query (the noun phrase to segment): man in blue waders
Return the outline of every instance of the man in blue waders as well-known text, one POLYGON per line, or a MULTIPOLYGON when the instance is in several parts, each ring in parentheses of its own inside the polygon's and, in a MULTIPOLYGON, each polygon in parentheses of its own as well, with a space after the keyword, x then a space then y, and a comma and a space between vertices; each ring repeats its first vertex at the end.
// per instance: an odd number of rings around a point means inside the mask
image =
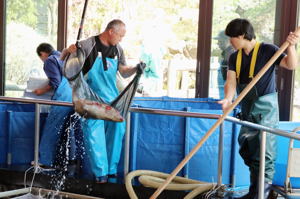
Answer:
MULTIPOLYGON (((116 19, 109 22, 103 33, 79 42, 79 46, 85 53, 86 57, 82 71, 85 76, 86 81, 92 90, 107 103, 112 102, 119 94, 116 84, 116 78, 117 72, 118 70, 123 77, 128 77, 138 71, 142 73, 143 69, 140 64, 135 67, 127 66, 123 50, 119 43, 125 35, 126 31, 126 25, 120 20, 116 19)), ((117 169, 120 157, 123 137, 125 133, 125 122, 115 122, 102 120, 86 119, 82 121, 86 150, 91 168, 93 174, 97 182, 102 183, 106 182, 109 177, 116 177, 117 173, 117 169)), ((76 47, 74 44, 64 50, 61 57, 64 57, 68 54, 76 51, 76 47)))
MULTIPOLYGON (((72 91, 70 86, 66 78, 62 74, 62 62, 60 59, 61 52, 55 50, 50 44, 46 43, 42 43, 37 47, 36 51, 41 60, 44 62, 44 71, 50 82, 45 86, 33 91, 36 95, 40 95, 44 94, 49 91, 54 90, 54 93, 52 97, 52 100, 72 102, 72 91)), ((52 167, 54 166, 54 161, 58 158, 60 159, 65 157, 57 157, 58 151, 57 152, 59 140, 61 133, 65 131, 63 128, 64 125, 70 118, 71 113, 74 112, 73 107, 59 106, 51 106, 51 107, 44 126, 41 135, 39 155, 40 161, 38 162, 42 165, 52 167)), ((71 131, 70 135, 73 139, 70 144, 72 149, 70 151, 74 151, 75 146, 74 137, 74 131, 71 131)), ((69 161, 75 160, 75 154, 70 154, 69 153, 70 157, 69 161)))
MULTIPOLYGON (((225 85, 225 98, 219 102, 225 111, 231 104, 236 92, 240 93, 252 79, 262 68, 278 50, 277 46, 270 44, 257 42, 253 27, 248 20, 239 18, 231 21, 227 26, 225 31, 226 35, 230 37, 230 43, 237 51, 232 54, 229 59, 229 66, 227 74, 227 79, 225 85)), ((275 67, 278 65, 287 69, 292 70, 296 68, 297 64, 297 56, 295 46, 300 37, 291 32, 286 41, 290 44, 287 49, 287 54, 281 54, 275 62, 243 99, 241 102, 241 119, 273 128, 277 127, 279 120, 278 99, 276 89, 275 67)), ((258 198, 258 190, 260 141, 261 135, 258 130, 242 126, 240 132, 238 139, 240 147, 239 151, 245 163, 249 167, 250 173, 250 183, 249 192, 240 198, 247 199, 258 198)), ((264 198, 268 197, 274 174, 274 167, 276 156, 276 138, 274 134, 267 133, 266 143, 265 176, 265 181, 264 198)))

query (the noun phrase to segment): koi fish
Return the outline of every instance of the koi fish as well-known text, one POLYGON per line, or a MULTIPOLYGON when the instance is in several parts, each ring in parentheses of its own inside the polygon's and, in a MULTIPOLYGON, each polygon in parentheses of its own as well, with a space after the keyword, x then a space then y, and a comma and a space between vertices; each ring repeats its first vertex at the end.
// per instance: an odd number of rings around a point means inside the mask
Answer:
POLYGON ((88 100, 84 99, 75 99, 77 100, 73 101, 74 107, 76 112, 80 115, 85 118, 90 118, 97 119, 108 120, 117 122, 121 122, 125 120, 124 119, 121 115, 120 112, 111 106, 106 104, 95 101, 88 100))

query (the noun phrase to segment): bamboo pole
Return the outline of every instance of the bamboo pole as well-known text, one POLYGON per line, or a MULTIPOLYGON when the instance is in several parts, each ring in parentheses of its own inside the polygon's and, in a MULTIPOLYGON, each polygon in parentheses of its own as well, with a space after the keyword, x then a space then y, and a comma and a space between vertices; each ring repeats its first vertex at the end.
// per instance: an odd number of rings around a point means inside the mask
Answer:
MULTIPOLYGON (((159 187, 150 198, 151 199, 156 199, 159 195, 173 179, 178 173, 193 156, 199 149, 203 144, 216 129, 225 119, 228 114, 234 109, 247 94, 258 81, 265 73, 271 66, 276 60, 286 49, 289 45, 289 44, 286 40, 278 50, 265 65, 260 71, 253 79, 245 88, 236 99, 216 122, 207 132, 204 136, 191 151, 179 164, 172 172, 171 174, 162 185, 159 186, 159 187)), ((300 35, 300 28, 299 26, 295 32, 298 35, 300 35)))

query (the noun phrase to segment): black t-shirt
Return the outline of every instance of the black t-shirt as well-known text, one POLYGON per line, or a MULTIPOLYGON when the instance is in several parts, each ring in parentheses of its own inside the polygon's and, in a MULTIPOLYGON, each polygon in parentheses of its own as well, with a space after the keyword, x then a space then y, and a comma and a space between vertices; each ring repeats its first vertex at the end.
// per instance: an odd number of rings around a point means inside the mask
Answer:
MULTIPOLYGON (((281 54, 278 58, 274 63, 260 79, 256 84, 255 87, 257 88, 259 97, 276 91, 275 71, 276 65, 279 65, 282 59, 285 55, 286 54, 281 54)), ((265 65, 276 52, 278 49, 278 47, 274 45, 270 44, 261 43, 260 47, 259 48, 256 62, 254 72, 254 77, 265 65)), ((240 84, 249 84, 252 79, 249 78, 249 73, 251 60, 253 52, 253 49, 248 56, 242 50, 242 60, 240 72, 240 84)), ((238 50, 232 54, 231 55, 229 59, 229 70, 235 71, 236 73, 236 62, 238 50)))
MULTIPOLYGON (((86 74, 92 67, 98 55, 98 52, 101 52, 102 56, 102 58, 109 58, 118 59, 118 63, 123 65, 127 65, 126 64, 124 53, 122 48, 120 45, 110 46, 106 46, 103 44, 102 43, 99 38, 99 36, 98 34, 95 38, 96 43, 88 57, 86 59, 83 68, 83 73, 86 74)), ((104 68, 106 64, 106 63, 105 59, 102 59, 104 63, 104 68)))

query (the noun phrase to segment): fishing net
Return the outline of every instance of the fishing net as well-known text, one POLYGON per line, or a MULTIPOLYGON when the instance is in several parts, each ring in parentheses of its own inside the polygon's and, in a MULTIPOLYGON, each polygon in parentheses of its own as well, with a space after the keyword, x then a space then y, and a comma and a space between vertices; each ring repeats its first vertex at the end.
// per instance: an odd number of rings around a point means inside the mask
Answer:
POLYGON ((72 88, 73 96, 73 102, 75 106, 75 111, 81 115, 87 118, 101 119, 105 119, 115 121, 120 121, 112 114, 117 111, 125 119, 127 114, 138 85, 138 83, 144 68, 147 66, 142 62, 137 65, 138 70, 136 74, 132 80, 118 96, 111 102, 106 102, 93 91, 89 86, 85 80, 81 71, 85 60, 84 51, 78 49, 77 52, 71 54, 65 62, 64 69, 64 74, 69 81, 72 88), (107 115, 109 116, 103 116, 104 112, 99 109, 103 106, 105 110, 111 110, 107 115), (93 108, 88 108, 87 105, 94 105, 93 108), (99 110, 97 113, 97 108, 99 110))
POLYGON ((76 52, 72 53, 69 54, 66 59, 63 70, 65 77, 70 81, 72 81, 76 79, 79 75, 82 70, 86 56, 85 57, 85 52, 78 44, 76 52))
MULTIPOLYGON (((125 118, 129 110, 129 108, 130 106, 135 93, 138 86, 139 80, 142 73, 137 73, 131 82, 125 88, 114 101, 111 102, 111 106, 115 107, 121 114, 124 118, 125 118)), ((144 67, 143 65, 142 67, 144 67)))

